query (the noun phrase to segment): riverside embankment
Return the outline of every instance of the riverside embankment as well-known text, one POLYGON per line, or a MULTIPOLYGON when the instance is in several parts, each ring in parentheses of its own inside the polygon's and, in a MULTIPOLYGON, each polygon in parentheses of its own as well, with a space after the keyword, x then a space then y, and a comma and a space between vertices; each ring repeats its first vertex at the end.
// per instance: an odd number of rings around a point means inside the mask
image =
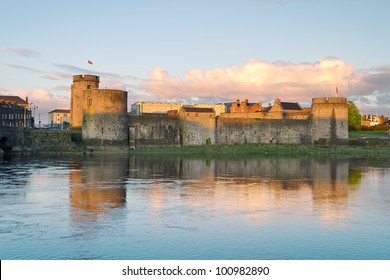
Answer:
MULTIPOLYGON (((293 145, 271 144, 248 144, 220 145, 180 146, 173 147, 169 146, 160 146, 140 148, 130 151, 135 154, 176 154, 197 155, 202 156, 206 155, 237 156, 241 155, 250 156, 327 156, 360 157, 370 156, 381 157, 390 157, 390 136, 386 135, 355 134, 350 136, 349 145, 293 145)), ((51 154, 74 153, 92 153, 117 151, 124 152, 130 152, 129 147, 111 145, 110 143, 98 143, 86 146, 82 140, 80 131, 26 130, 15 130, 13 135, 3 133, 2 137, 4 146, 12 149, 4 149, 5 153, 32 154, 51 154)))

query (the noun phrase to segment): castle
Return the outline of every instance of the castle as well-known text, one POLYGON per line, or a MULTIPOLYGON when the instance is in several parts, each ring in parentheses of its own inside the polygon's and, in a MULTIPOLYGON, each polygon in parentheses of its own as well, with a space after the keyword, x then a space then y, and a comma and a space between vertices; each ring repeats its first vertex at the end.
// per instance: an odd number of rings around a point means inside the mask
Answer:
POLYGON ((75 75, 73 78, 73 83, 71 87, 71 97, 70 124, 72 129, 78 129, 82 128, 82 134, 83 140, 91 142, 97 141, 102 144, 102 141, 117 142, 121 142, 128 141, 127 114, 127 91, 108 89, 99 89, 99 77, 92 75, 75 75))
POLYGON ((92 75, 74 75, 71 90, 71 128, 76 129, 82 128, 83 141, 88 145, 98 145, 111 146, 117 144, 131 148, 150 146, 178 146, 212 144, 225 144, 248 143, 264 144, 268 143, 279 144, 348 144, 348 108, 347 99, 341 97, 313 98, 311 108, 303 108, 297 103, 283 102, 277 98, 273 104, 265 108, 259 103, 249 104, 248 100, 233 102, 230 113, 221 113, 217 116, 215 111, 212 107, 205 108, 193 106, 189 107, 185 106, 179 107, 161 114, 127 115, 127 92, 122 90, 104 89, 99 89, 99 77, 92 75))

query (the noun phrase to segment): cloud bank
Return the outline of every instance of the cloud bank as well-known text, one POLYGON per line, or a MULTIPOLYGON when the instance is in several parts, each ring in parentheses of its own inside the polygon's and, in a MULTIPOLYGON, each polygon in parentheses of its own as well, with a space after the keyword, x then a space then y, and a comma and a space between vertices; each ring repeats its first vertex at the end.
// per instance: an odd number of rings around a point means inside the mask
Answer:
POLYGON ((2 46, 4 47, 0 47, 0 52, 5 52, 14 53, 21 56, 28 57, 35 57, 39 56, 39 52, 35 50, 29 48, 21 47, 6 47, 2 46))
MULTIPOLYGON (((270 62, 262 60, 252 59, 239 66, 206 70, 192 69, 186 72, 183 77, 171 76, 167 70, 159 66, 150 71, 148 78, 144 79, 133 76, 104 72, 89 72, 92 74, 101 76, 100 88, 109 88, 125 90, 129 92, 129 105, 137 101, 176 101, 206 103, 224 102, 247 98, 253 102, 261 102, 265 105, 278 97, 283 101, 299 102, 305 106, 310 104, 313 97, 328 96, 336 96, 336 85, 339 90, 339 96, 346 97, 356 103, 361 112, 366 113, 390 114, 390 65, 385 65, 367 69, 358 69, 353 65, 339 58, 326 57, 312 63, 270 62)), ((6 66, 13 68, 40 74, 43 80, 52 80, 55 84, 50 89, 22 89, 14 90, 0 89, 0 94, 7 95, 17 95, 23 98, 28 97, 39 109, 35 112, 41 114, 41 119, 47 119, 47 112, 56 109, 65 109, 70 107, 70 85, 72 81, 72 75, 89 73, 86 69, 66 64, 54 64, 58 71, 44 71, 27 66, 16 64, 7 64, 6 66)))
POLYGON ((44 71, 34 68, 21 65, 17 64, 6 64, 6 66, 12 68, 19 69, 35 73, 45 73, 44 71))
POLYGON ((390 92, 390 67, 386 66, 365 70, 358 70, 352 65, 339 58, 325 57, 316 62, 312 63, 269 62, 261 60, 249 60, 241 66, 234 66, 226 68, 218 68, 206 71, 198 69, 194 69, 186 72, 184 78, 170 76, 167 70, 156 66, 149 74, 149 78, 139 84, 140 89, 147 91, 157 99, 163 100, 199 98, 204 101, 224 101, 248 98, 253 101, 270 101, 276 98, 280 98, 285 101, 291 101, 310 102, 313 97, 326 96, 336 96, 336 85, 339 90, 339 96, 347 97, 377 94, 386 94, 390 92))

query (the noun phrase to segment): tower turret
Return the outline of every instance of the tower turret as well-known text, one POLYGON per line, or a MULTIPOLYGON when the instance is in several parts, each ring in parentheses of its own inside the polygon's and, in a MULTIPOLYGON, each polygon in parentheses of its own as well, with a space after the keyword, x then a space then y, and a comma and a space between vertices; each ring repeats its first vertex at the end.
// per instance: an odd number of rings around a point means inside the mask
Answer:
POLYGON ((83 112, 86 107, 85 101, 84 90, 91 89, 99 89, 99 76, 91 75, 73 75, 73 83, 71 87, 71 97, 70 124, 71 128, 82 128, 83 112))
POLYGON ((321 97, 319 98, 313 98, 312 103, 312 138, 314 144, 348 144, 348 107, 347 98, 339 97, 321 97))

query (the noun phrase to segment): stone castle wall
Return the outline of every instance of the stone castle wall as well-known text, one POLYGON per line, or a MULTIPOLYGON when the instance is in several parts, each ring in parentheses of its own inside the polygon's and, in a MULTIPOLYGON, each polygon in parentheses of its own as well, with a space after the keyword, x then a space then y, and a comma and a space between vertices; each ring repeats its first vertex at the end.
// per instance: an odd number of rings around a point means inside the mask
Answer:
POLYGON ((160 116, 129 116, 129 124, 136 133, 137 144, 146 143, 150 145, 165 145, 160 135, 170 135, 168 139, 176 139, 175 141, 170 140, 166 142, 176 145, 205 145, 208 138, 212 144, 232 144, 243 143, 266 144, 348 144, 348 107, 346 98, 318 98, 313 100, 312 109, 300 112, 288 112, 276 111, 268 113, 226 113, 216 118, 206 113, 180 112, 178 116, 165 116, 176 124, 167 127, 165 119, 160 116), (176 140, 180 139, 179 144, 176 140), (173 126, 177 128, 172 130, 173 126))
POLYGON ((16 127, 0 127, 0 149, 4 149, 6 152, 27 153, 57 153, 78 152, 82 151, 76 143, 72 141, 72 132, 68 130, 39 130, 27 129, 16 127))
POLYGON ((263 112, 255 112, 257 113, 249 112, 227 113, 225 113, 221 114, 221 118, 232 118, 236 119, 240 118, 245 119, 245 118, 252 119, 283 119, 283 112, 281 111, 276 111, 272 112, 267 112, 269 113, 263 112))
POLYGON ((215 112, 188 112, 181 110, 179 114, 181 129, 180 142, 182 146, 194 145, 215 144, 216 142, 215 138, 216 124, 215 112))
POLYGON ((10 150, 19 150, 24 146, 25 142, 25 135, 24 131, 27 131, 23 128, 17 127, 10 127, 0 126, 0 149, 5 151, 10 150))
POLYGON ((127 92, 122 90, 102 89, 91 89, 82 91, 84 95, 85 108, 83 112, 82 134, 83 140, 92 141, 95 143, 100 140, 103 145, 111 142, 122 142, 127 143, 128 139, 128 127, 127 104, 127 92))
POLYGON ((165 115, 146 115, 140 116, 130 115, 128 118, 128 126, 130 147, 133 148, 138 147, 161 146, 180 146, 180 137, 181 133, 180 126, 180 122, 179 118, 165 115))
POLYGON ((291 119, 302 120, 306 120, 311 118, 311 111, 305 111, 301 112, 292 112, 284 113, 283 116, 284 119, 291 119))
POLYGON ((244 143, 263 144, 311 144, 311 122, 308 120, 292 120, 288 119, 282 120, 247 119, 220 118, 217 122, 216 136, 218 144, 240 144, 244 143))

